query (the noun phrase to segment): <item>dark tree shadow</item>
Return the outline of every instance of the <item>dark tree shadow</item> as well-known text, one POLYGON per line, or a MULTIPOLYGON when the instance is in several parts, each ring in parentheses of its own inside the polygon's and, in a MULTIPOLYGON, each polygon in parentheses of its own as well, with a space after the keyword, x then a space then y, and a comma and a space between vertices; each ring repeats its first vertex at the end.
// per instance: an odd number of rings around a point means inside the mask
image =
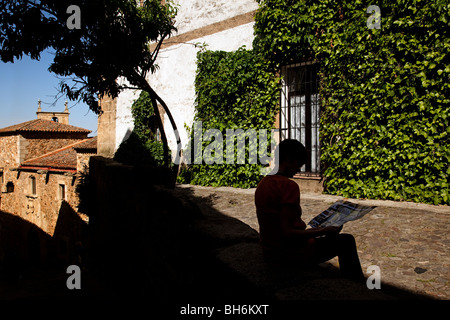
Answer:
POLYGON ((45 261, 51 253, 52 239, 49 235, 35 225, 13 214, 2 211, 0 211, 0 282, 4 285, 12 285, 18 283, 23 276, 25 272, 31 268, 35 268, 45 261))
MULTIPOLYGON (((210 197, 196 197, 192 188, 186 187, 181 188, 174 184, 173 172, 169 169, 142 163, 136 165, 124 164, 102 157, 91 157, 89 169, 82 180, 81 202, 89 218, 88 225, 66 202, 62 202, 54 235, 50 236, 34 225, 14 215, 0 211, 0 298, 44 298, 55 297, 69 299, 124 299, 128 301, 145 301, 154 305, 159 302, 178 303, 202 303, 247 302, 274 301, 274 292, 285 286, 292 286, 283 292, 288 297, 302 297, 307 291, 310 299, 322 299, 326 287, 328 299, 339 298, 346 289, 333 269, 272 268, 263 264, 258 245, 259 234, 242 221, 225 215, 214 208, 214 199, 210 197), (82 270, 82 290, 68 290, 66 267, 71 264, 79 265, 82 270), (27 270, 36 270, 36 266, 42 267, 27 284, 23 285, 27 270), (306 287, 296 286, 295 281, 307 281, 313 279, 306 287)), ((383 292, 395 299, 428 299, 430 298, 382 283, 383 292)), ((361 290, 361 298, 371 299, 371 292, 361 290)))

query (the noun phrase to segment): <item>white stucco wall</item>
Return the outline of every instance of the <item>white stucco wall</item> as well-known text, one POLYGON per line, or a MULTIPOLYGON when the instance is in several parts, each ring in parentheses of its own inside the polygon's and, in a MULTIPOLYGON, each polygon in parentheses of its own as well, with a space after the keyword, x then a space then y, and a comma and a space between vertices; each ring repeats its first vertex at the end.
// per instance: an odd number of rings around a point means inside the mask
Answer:
MULTIPOLYGON (((135 90, 125 90, 119 94, 117 99, 116 122, 116 139, 115 143, 116 149, 120 146, 121 142, 127 139, 129 135, 132 131, 134 127, 134 124, 131 112, 131 107, 133 103, 139 96, 140 92, 135 90)), ((127 82, 124 80, 119 78, 118 82, 127 82)))
MULTIPOLYGON (((166 103, 171 111, 179 131, 183 147, 187 144, 187 133, 184 126, 192 127, 195 108, 195 89, 194 84, 196 69, 196 56, 200 48, 195 47, 195 43, 207 44, 207 50, 216 50, 233 51, 244 45, 248 50, 252 48, 254 22, 252 22, 204 37, 195 39, 185 43, 174 45, 160 51, 156 62, 160 68, 155 73, 148 76, 148 80, 150 84, 166 103)), ((237 0, 229 1, 221 0, 217 1, 207 0, 177 0, 180 6, 176 21, 179 34, 206 26, 238 15, 256 10, 259 5, 253 0, 237 0)), ((117 100, 116 149, 123 140, 127 138, 126 133, 132 131, 133 125, 131 110, 131 106, 135 99, 139 96, 139 92, 128 90, 121 93, 117 100)), ((165 114, 164 125, 170 148, 175 151, 177 146, 175 136, 167 116, 165 114)))
POLYGON ((175 26, 178 28, 178 34, 180 34, 203 27, 221 21, 231 18, 235 16, 256 10, 258 7, 258 3, 254 0, 175 0, 174 2, 179 5, 175 26))
MULTIPOLYGON (((195 88, 194 83, 197 66, 196 61, 197 53, 200 49, 191 44, 182 44, 170 47, 160 53, 157 60, 160 69, 148 79, 150 84, 166 103, 171 111, 179 131, 183 146, 187 144, 187 133, 184 126, 192 127, 195 109, 195 88)), ((252 46, 253 36, 253 27, 254 23, 250 23, 241 26, 198 39, 193 40, 193 43, 198 42, 207 44, 207 49, 212 50, 216 50, 233 51, 244 45, 250 50, 252 46)), ((170 148, 176 151, 176 142, 174 133, 166 114, 164 121, 166 134, 168 139, 170 148)))

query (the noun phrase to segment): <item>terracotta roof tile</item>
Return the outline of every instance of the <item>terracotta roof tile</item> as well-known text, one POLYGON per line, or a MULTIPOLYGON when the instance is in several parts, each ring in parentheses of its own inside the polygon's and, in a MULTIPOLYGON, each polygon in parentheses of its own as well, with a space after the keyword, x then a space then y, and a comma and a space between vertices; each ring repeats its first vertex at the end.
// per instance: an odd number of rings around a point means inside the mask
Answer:
POLYGON ((91 131, 87 129, 80 128, 75 126, 64 124, 48 120, 38 119, 29 121, 0 129, 0 133, 26 132, 73 132, 90 133, 91 131))
POLYGON ((83 142, 74 147, 74 149, 78 152, 87 152, 98 149, 97 148, 97 137, 93 137, 93 138, 86 140, 83 142))
POLYGON ((77 151, 75 150, 78 146, 89 145, 95 138, 89 138, 64 147, 60 149, 51 152, 39 157, 28 160, 24 162, 20 165, 20 168, 31 168, 35 169, 39 168, 46 169, 71 170, 77 170, 77 151))

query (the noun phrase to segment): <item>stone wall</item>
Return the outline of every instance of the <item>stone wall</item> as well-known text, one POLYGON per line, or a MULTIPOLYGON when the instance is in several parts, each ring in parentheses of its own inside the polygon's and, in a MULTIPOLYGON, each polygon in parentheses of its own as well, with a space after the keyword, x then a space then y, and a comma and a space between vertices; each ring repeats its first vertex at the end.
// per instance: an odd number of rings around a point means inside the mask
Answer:
POLYGON ((324 178, 320 177, 314 177, 302 176, 298 174, 297 173, 292 180, 296 182, 298 184, 301 191, 302 192, 322 193, 323 192, 323 188, 324 178))
POLYGON ((77 152, 77 172, 80 173, 85 172, 89 165, 89 160, 91 156, 95 156, 97 154, 93 153, 85 153, 77 152))
POLYGON ((2 192, 1 210, 15 214, 25 220, 34 224, 52 237, 60 212, 65 201, 72 209, 76 211, 79 201, 75 191, 76 185, 76 175, 61 173, 49 173, 45 171, 9 171, 7 180, 14 183, 14 192, 10 193, 2 192), (36 185, 36 193, 33 194, 31 188, 31 177, 34 177, 36 185), (64 197, 61 199, 61 186, 64 186, 64 197))
POLYGON ((0 136, 0 155, 1 153, 0 162, 0 169, 2 168, 17 167, 19 164, 19 151, 18 147, 19 143, 19 135, 11 135, 9 136, 0 136))
POLYGON ((38 111, 37 114, 37 118, 39 119, 51 121, 54 121, 55 118, 57 118, 57 122, 60 123, 65 124, 69 124, 69 112, 46 112, 38 111))
POLYGON ((12 183, 15 188, 17 173, 18 172, 10 170, 12 168, 17 168, 19 164, 19 135, 13 135, 11 136, 0 136, 0 170, 2 173, 2 177, 0 181, 0 210, 5 207, 9 207, 11 203, 16 203, 16 196, 14 193, 8 194, 7 191, 7 184, 12 183))
POLYGON ((75 175, 31 171, 7 171, 9 179, 14 183, 14 193, 1 193, 0 224, 0 278, 4 276, 8 278, 20 277, 21 267, 26 267, 30 264, 54 262, 58 261, 73 264, 77 253, 75 247, 80 241, 86 244, 87 240, 86 234, 87 220, 84 215, 78 213, 77 208, 79 201, 75 189, 78 182, 75 175), (36 193, 32 192, 30 177, 34 177, 36 183, 35 187, 36 193), (60 185, 64 185, 65 191, 64 198, 61 198, 60 185))
POLYGON ((98 118, 98 122, 97 153, 102 156, 108 157, 112 157, 116 149, 116 117, 117 99, 112 99, 108 96, 104 96, 99 102, 101 112, 98 118))
POLYGON ((20 279, 21 273, 26 263, 35 265, 46 260, 55 248, 52 244, 51 237, 33 224, 13 214, 0 210, 0 281, 4 279, 11 283, 20 279))

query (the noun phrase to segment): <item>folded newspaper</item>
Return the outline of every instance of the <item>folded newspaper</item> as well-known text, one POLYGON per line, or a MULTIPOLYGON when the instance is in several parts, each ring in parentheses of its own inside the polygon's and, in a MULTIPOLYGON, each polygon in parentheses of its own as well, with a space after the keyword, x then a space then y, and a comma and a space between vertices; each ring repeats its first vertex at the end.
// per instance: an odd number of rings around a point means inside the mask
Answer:
POLYGON ((321 227, 334 226, 338 227, 349 221, 355 220, 360 218, 375 208, 375 206, 369 206, 361 205, 353 203, 346 201, 341 200, 336 202, 332 205, 326 210, 321 213, 314 218, 308 223, 312 228, 321 227))

